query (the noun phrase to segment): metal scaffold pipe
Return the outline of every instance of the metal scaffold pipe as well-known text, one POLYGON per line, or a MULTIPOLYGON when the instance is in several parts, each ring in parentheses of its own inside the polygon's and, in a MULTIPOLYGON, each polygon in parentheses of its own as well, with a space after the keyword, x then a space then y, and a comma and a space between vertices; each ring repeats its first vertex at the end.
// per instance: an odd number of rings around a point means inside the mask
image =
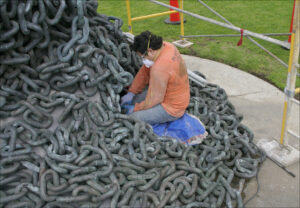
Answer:
MULTIPOLYGON (((185 35, 180 37, 186 38, 190 38, 205 37, 240 37, 240 34, 205 34, 201 35, 185 35)), ((261 33, 262 35, 269 36, 288 36, 292 33, 261 33)), ((243 36, 251 36, 246 34, 246 35, 243 36)))
POLYGON ((193 81, 203 87, 205 87, 207 83, 206 79, 203 78, 192 71, 190 70, 186 71, 188 72, 189 79, 193 81))
MULTIPOLYGON (((246 34, 245 36, 253 43, 263 50, 275 59, 285 67, 288 68, 288 65, 279 58, 264 47, 256 41, 250 37, 251 36, 246 34)), ((233 26, 234 25, 225 18, 217 12, 215 11, 203 2, 200 0, 198 0, 198 1, 212 12, 227 23, 233 26)))
POLYGON ((198 0, 198 2, 199 2, 207 8, 213 13, 223 20, 224 21, 229 24, 232 25, 228 20, 215 11, 203 2, 204 1, 198 0))
MULTIPOLYGON (((241 30, 241 28, 237 27, 236 26, 220 22, 206 17, 196 14, 171 6, 155 0, 149 0, 150 2, 166 7, 188 15, 208 22, 214 24, 230 29, 236 31, 240 32, 241 30)), ((271 38, 264 35, 259 34, 248 30, 244 30, 244 34, 247 35, 254 37, 270 42, 284 47, 289 49, 290 48, 290 44, 286 42, 271 38)))

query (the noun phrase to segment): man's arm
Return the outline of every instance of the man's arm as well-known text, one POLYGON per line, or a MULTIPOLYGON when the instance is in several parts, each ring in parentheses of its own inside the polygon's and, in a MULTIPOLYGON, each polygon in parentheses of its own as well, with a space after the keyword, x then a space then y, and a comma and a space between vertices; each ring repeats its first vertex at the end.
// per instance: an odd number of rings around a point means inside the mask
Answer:
POLYGON ((149 86, 147 94, 146 99, 140 103, 135 104, 134 112, 135 111, 145 110, 151 108, 160 103, 163 102, 165 95, 167 87, 169 76, 167 73, 159 71, 154 71, 156 72, 152 72, 150 77, 149 86))
POLYGON ((129 92, 131 92, 135 94, 141 93, 149 82, 149 77, 150 77, 149 73, 150 69, 147 68, 143 65, 138 72, 133 81, 129 89, 129 92))

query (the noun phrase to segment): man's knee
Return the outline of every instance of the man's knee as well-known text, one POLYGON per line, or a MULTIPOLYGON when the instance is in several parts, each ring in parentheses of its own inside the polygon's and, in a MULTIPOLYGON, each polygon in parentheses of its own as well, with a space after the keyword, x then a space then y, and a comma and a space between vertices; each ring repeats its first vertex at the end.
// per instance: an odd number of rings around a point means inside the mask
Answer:
POLYGON ((158 118, 155 117, 158 117, 148 113, 151 113, 148 111, 138 111, 136 112, 135 112, 129 115, 131 116, 131 117, 141 121, 143 121, 147 123, 152 124, 156 123, 156 122, 158 118))
POLYGON ((137 119, 139 119, 138 114, 137 112, 133 112, 133 113, 129 115, 131 117, 137 119))

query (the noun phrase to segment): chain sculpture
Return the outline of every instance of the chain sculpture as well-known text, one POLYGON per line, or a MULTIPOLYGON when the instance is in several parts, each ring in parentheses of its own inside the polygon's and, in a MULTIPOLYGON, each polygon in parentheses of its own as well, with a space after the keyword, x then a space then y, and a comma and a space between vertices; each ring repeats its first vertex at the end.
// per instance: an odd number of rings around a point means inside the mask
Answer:
POLYGON ((233 105, 229 102, 225 91, 217 85, 209 84, 204 87, 191 83, 191 100, 187 111, 201 119, 205 125, 209 134, 202 144, 194 146, 187 146, 171 138, 160 138, 153 133, 151 126, 121 113, 120 96, 124 88, 130 84, 141 64, 140 58, 131 50, 128 42, 120 29, 123 23, 121 19, 96 13, 97 1, 90 0, 0 0, 0 159, 0 207, 100 207, 107 203, 109 207, 161 207, 243 207, 242 193, 242 181, 256 176, 259 163, 263 162, 264 156, 253 144, 253 134, 242 122, 242 116, 236 113, 233 105))

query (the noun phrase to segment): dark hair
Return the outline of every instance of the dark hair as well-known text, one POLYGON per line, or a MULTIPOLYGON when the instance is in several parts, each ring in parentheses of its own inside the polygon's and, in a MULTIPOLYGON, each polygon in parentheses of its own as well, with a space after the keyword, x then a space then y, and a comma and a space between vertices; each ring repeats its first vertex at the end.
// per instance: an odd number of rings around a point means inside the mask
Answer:
POLYGON ((142 54, 143 54, 146 52, 148 45, 148 41, 149 43, 149 48, 150 48, 154 50, 161 48, 163 40, 162 37, 157 36, 148 31, 144 31, 139 35, 135 36, 133 45, 131 46, 132 50, 133 50, 142 54), (150 41, 149 39, 150 37, 150 41))

